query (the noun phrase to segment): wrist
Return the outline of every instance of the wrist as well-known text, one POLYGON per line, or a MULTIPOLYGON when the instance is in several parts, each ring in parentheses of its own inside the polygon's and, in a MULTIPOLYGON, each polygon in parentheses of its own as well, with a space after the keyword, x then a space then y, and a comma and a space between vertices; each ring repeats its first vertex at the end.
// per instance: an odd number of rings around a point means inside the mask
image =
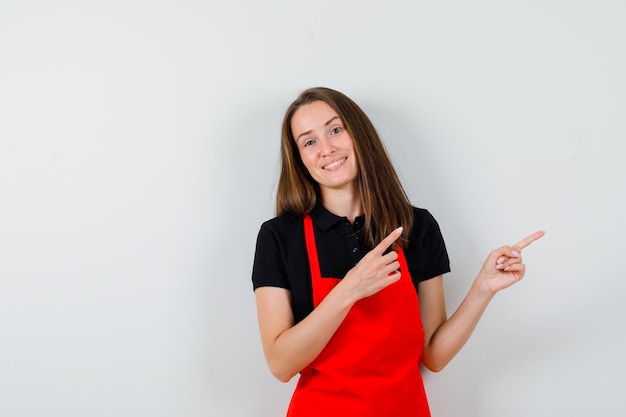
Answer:
POLYGON ((335 305, 341 310, 350 310, 351 308, 358 300, 354 291, 353 291, 345 284, 343 278, 330 292, 325 299, 325 302, 327 299, 335 305))
POLYGON ((494 297, 497 292, 492 290, 489 286, 487 280, 480 276, 479 274, 474 281, 471 290, 475 295, 475 296, 488 302, 494 297))

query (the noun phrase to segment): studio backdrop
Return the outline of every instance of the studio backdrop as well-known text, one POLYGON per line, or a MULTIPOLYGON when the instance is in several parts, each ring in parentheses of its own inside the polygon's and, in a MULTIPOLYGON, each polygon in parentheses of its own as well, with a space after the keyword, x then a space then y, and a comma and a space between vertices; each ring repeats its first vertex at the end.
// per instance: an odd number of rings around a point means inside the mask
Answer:
POLYGON ((496 297, 463 351, 439 374, 423 370, 432 411, 436 417, 623 416, 625 281, 624 277, 626 113, 625 4, 618 0, 474 1, 214 1, 21 1, 0 1, 0 415, 9 417, 172 416, 274 417, 284 415, 297 378, 284 385, 271 376, 261 352, 251 276, 256 236, 262 222, 272 217, 279 165, 280 124, 287 105, 305 88, 324 85, 344 92, 362 106, 378 130, 413 204, 428 209, 439 222, 451 259, 452 272, 444 276, 448 313, 458 306, 490 249, 515 242, 535 230, 547 230, 546 236, 524 251, 528 272, 524 280, 496 297))

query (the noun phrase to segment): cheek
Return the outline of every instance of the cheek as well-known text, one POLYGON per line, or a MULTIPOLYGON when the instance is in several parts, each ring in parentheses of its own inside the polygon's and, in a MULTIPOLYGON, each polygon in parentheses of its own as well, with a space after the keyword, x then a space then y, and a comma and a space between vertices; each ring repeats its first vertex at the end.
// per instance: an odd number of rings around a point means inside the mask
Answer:
POLYGON ((355 150, 351 141, 350 140, 350 144, 349 149, 352 155, 352 163, 356 169, 359 165, 357 155, 355 150))
POLYGON ((304 152, 305 153, 301 152, 299 154, 300 159, 302 163, 308 171, 315 166, 314 163, 314 159, 310 153, 304 152))

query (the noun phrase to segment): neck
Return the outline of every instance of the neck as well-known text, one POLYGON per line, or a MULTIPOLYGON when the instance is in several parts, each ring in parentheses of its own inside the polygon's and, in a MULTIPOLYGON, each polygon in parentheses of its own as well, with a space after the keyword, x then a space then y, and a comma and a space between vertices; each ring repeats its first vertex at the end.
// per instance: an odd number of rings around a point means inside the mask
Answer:
POLYGON ((332 213, 338 216, 347 217, 350 222, 353 223, 356 217, 363 214, 360 198, 355 192, 343 190, 323 190, 321 198, 322 198, 322 203, 325 208, 332 213))

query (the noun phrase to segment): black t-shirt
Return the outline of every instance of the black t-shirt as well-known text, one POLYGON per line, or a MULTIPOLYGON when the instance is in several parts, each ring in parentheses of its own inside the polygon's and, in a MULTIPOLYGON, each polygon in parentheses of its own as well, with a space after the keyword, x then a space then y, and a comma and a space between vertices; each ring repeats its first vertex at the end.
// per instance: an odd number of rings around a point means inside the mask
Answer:
MULTIPOLYGON (((288 289, 292 292, 294 315, 297 324, 313 310, 313 305, 310 268, 307 254, 302 217, 295 215, 283 215, 267 221, 262 224, 258 235, 252 275, 253 287, 273 286, 288 289)), ((318 203, 310 213, 313 223, 321 273, 322 277, 342 278, 372 249, 364 240, 362 233, 364 216, 357 217, 352 225, 346 217, 335 216, 318 203)), ((419 282, 435 277, 450 271, 448 254, 437 222, 427 210, 413 207, 414 220, 408 244, 404 251, 410 273, 416 289, 419 282)))

